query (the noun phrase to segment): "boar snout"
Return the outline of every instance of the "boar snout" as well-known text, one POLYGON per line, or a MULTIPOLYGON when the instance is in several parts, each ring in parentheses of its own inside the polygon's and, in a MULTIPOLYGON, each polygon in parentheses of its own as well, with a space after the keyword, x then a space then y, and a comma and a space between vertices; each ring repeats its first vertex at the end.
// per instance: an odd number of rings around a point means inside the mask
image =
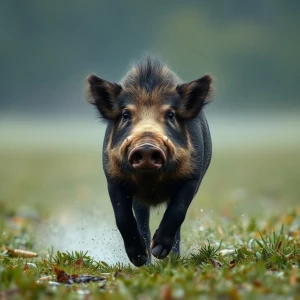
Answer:
POLYGON ((129 162, 135 169, 147 171, 156 170, 160 169, 165 162, 166 158, 165 154, 162 149, 156 146, 149 143, 145 143, 143 144, 138 146, 132 149, 129 154, 128 158, 129 162))

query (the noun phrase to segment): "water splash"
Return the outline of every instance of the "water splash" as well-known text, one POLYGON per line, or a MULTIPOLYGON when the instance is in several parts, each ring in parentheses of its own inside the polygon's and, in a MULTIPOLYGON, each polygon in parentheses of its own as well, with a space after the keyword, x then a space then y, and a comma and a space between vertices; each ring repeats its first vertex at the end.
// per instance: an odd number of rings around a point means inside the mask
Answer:
POLYGON ((114 217, 112 211, 102 210, 99 203, 82 207, 78 206, 61 208, 59 212, 55 212, 48 220, 43 223, 38 230, 37 237, 38 247, 42 252, 52 248, 56 251, 88 251, 88 255, 97 260, 101 260, 111 264, 119 262, 125 263, 129 263, 124 247, 122 239, 120 234, 116 227, 114 217))

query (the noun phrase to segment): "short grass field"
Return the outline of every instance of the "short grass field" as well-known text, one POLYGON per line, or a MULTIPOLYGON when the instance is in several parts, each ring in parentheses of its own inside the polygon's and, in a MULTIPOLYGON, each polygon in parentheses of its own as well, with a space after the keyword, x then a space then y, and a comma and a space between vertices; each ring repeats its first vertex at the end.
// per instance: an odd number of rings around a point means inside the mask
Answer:
MULTIPOLYGON (((103 134, 103 125, 72 122, 0 120, 0 299, 199 299, 300 299, 300 140, 298 119, 273 119, 270 123, 263 121, 253 124, 251 120, 235 122, 211 119, 214 147, 212 164, 189 211, 182 229, 181 256, 170 256, 163 261, 153 260, 151 265, 137 268, 130 264, 126 256, 119 233, 116 229, 101 164, 101 149, 103 134)), ((154 233, 164 212, 164 206, 152 210, 151 228, 154 233)))

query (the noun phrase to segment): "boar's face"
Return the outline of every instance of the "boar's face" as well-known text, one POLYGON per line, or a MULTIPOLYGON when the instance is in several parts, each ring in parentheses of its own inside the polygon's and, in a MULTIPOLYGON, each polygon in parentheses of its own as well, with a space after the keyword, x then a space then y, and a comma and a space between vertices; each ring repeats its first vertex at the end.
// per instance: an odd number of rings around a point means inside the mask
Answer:
POLYGON ((176 76, 162 64, 147 61, 146 65, 139 65, 131 70, 120 85, 108 82, 94 75, 88 76, 89 91, 91 103, 95 105, 104 119, 108 121, 111 129, 107 143, 106 152, 108 159, 106 168, 112 177, 128 178, 128 176, 138 176, 138 174, 146 173, 160 176, 173 174, 174 177, 185 176, 192 172, 192 155, 193 149, 186 123, 197 116, 207 100, 212 80, 209 74, 197 80, 184 84, 180 84, 176 76))

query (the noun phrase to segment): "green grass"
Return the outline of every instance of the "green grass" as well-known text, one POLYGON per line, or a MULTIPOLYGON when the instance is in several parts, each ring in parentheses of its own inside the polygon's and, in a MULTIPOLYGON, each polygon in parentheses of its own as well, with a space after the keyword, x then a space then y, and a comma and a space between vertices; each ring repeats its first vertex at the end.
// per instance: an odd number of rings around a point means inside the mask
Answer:
MULTIPOLYGON (((113 218, 101 165, 101 155, 94 143, 79 147, 58 145, 46 147, 39 144, 26 148, 20 141, 19 147, 3 143, 0 151, 0 299, 46 299, 50 298, 75 299, 87 297, 91 299, 101 296, 105 299, 191 299, 199 298, 250 299, 264 298, 275 299, 297 298, 300 293, 300 170, 299 162, 300 144, 287 144, 276 147, 266 144, 258 147, 226 148, 215 147, 212 164, 192 205, 182 229, 182 255, 169 257, 161 262, 156 260, 149 266, 135 268, 124 260, 113 264, 93 255, 96 250, 90 251, 88 245, 84 251, 76 248, 65 251, 59 244, 40 244, 41 233, 48 228, 43 225, 51 223, 64 240, 69 232, 60 231, 59 221, 63 221, 66 229, 79 222, 78 211, 88 219, 94 218, 83 233, 75 230, 75 235, 79 241, 90 231, 95 231, 94 224, 101 224, 101 218, 97 219, 93 212, 95 203, 100 203, 102 213, 107 215, 113 225, 113 218), (96 283, 65 285, 55 285, 56 278, 54 266, 70 274, 85 274, 107 277, 104 281, 96 283), (6 248, 35 251, 40 255, 36 258, 15 258, 10 255, 6 248), (46 276, 51 276, 44 282, 38 279, 46 276)), ((151 227, 153 232, 157 227, 163 213, 163 207, 152 213, 151 227)), ((102 248, 106 246, 105 240, 98 240, 102 248)))

